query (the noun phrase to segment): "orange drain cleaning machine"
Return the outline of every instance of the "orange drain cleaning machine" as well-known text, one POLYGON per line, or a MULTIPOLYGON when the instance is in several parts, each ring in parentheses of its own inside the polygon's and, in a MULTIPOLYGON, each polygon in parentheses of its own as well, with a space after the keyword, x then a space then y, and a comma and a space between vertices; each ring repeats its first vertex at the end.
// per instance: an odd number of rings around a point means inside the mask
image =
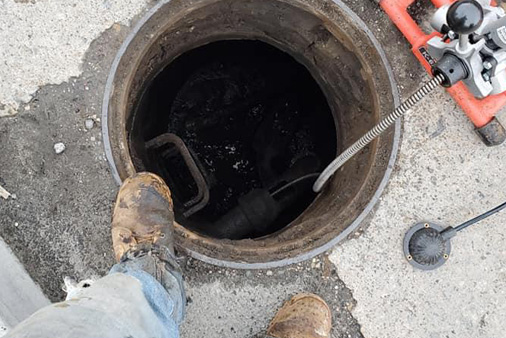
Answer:
POLYGON ((380 0, 380 5, 412 45, 412 51, 424 67, 433 77, 399 106, 359 139, 345 150, 325 168, 313 185, 314 192, 320 192, 333 174, 351 158, 390 127, 397 120, 405 114, 415 105, 440 85, 444 86, 458 103, 475 126, 478 134, 487 146, 499 145, 506 140, 506 129, 495 116, 506 104, 506 14, 503 8, 488 0, 431 0, 437 9, 431 19, 431 26, 435 31, 426 35, 408 12, 408 8, 415 0, 380 0))
POLYGON ((460 106, 474 125, 478 134, 488 146, 501 144, 506 138, 506 130, 494 116, 506 105, 506 74, 503 56, 506 45, 506 32, 504 14, 504 10, 491 1, 463 0, 430 0, 437 9, 430 25, 436 30, 428 35, 420 28, 408 12, 409 7, 415 0, 382 0, 378 3, 403 34, 412 46, 412 52, 429 73, 433 73, 433 68, 440 56, 451 53, 463 61, 467 69, 469 81, 463 80, 446 89, 460 106))

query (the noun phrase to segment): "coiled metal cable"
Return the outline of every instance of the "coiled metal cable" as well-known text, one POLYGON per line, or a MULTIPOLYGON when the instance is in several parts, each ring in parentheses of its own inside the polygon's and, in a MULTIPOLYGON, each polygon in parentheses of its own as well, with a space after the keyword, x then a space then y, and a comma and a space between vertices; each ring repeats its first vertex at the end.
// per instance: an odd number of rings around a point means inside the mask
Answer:
POLYGON ((352 157, 382 133, 389 127, 399 118, 405 114, 411 108, 423 98, 430 93, 437 87, 443 83, 445 79, 443 75, 439 74, 425 84, 378 124, 342 153, 326 167, 313 185, 313 191, 317 193, 320 192, 323 187, 332 175, 352 157))

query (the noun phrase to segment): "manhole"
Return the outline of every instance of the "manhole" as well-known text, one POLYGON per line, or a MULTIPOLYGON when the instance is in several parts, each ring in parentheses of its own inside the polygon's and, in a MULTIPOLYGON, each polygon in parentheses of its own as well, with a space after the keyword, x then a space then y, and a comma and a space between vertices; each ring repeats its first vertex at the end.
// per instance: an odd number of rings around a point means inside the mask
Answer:
POLYGON ((136 171, 148 170, 160 174, 172 189, 177 220, 176 233, 178 245, 194 257, 213 264, 242 268, 261 268, 284 265, 304 260, 324 251, 352 232, 372 209, 388 179, 397 149, 399 126, 384 135, 356 156, 337 173, 321 194, 312 194, 311 187, 318 174, 343 149, 357 139, 395 106, 397 95, 386 60, 377 42, 361 20, 339 1, 229 0, 184 0, 158 3, 134 29, 116 57, 107 83, 103 109, 103 129, 107 155, 118 183, 136 171))

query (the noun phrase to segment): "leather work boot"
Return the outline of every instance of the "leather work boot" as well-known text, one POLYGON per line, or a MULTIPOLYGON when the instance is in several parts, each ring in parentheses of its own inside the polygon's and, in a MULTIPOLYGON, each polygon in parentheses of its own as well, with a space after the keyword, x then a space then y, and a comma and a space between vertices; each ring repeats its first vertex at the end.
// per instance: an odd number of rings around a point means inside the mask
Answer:
MULTIPOLYGON (((112 221, 112 240, 116 259, 119 263, 111 268, 110 273, 121 273, 139 278, 145 273, 152 276, 165 290, 168 298, 173 300, 172 316, 177 323, 181 323, 184 317, 186 302, 182 273, 174 253, 174 220, 173 205, 170 190, 160 177, 151 173, 143 172, 136 174, 125 180, 119 190, 113 212, 112 221)), ((150 288, 156 289, 156 285, 148 283, 150 288)))
POLYGON ((268 336, 278 338, 329 338, 332 326, 332 321, 330 309, 324 300, 316 295, 312 294, 298 294, 284 304, 282 308, 277 313, 269 326, 267 333, 268 336))
POLYGON ((174 214, 170 190, 160 177, 152 173, 142 172, 134 175, 123 182, 118 193, 112 216, 112 240, 116 259, 118 263, 126 253, 133 253, 141 251, 161 251, 163 256, 174 256, 173 230, 174 214))

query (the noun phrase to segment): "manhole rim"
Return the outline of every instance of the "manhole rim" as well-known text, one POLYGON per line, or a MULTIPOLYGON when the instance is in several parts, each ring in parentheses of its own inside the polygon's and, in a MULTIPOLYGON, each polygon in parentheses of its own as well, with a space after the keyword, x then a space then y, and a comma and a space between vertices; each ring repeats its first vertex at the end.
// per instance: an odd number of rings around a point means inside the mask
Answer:
MULTIPOLYGON (((300 253, 295 256, 266 262, 249 262, 224 260, 208 256, 188 248, 183 248, 184 252, 193 258, 218 266, 239 269, 263 269, 280 267, 301 262, 310 259, 327 251, 335 246, 355 231, 374 208, 389 181, 398 154, 401 135, 401 123, 398 119, 395 124, 391 148, 391 152, 384 175, 372 197, 362 211, 351 224, 335 237, 323 244, 308 251, 300 253)), ((106 158, 108 162, 114 179, 119 186, 122 182, 113 155, 112 146, 110 140, 108 112, 111 96, 114 89, 114 81, 121 59, 138 33, 158 10, 173 0, 162 0, 154 6, 135 24, 118 50, 110 69, 104 91, 104 96, 102 104, 102 134, 106 158)), ((378 53, 384 66, 390 86, 393 102, 396 107, 400 104, 400 98, 393 72, 389 62, 383 49, 371 30, 367 26, 364 21, 340 0, 331 0, 355 22, 355 26, 364 33, 378 53)))

